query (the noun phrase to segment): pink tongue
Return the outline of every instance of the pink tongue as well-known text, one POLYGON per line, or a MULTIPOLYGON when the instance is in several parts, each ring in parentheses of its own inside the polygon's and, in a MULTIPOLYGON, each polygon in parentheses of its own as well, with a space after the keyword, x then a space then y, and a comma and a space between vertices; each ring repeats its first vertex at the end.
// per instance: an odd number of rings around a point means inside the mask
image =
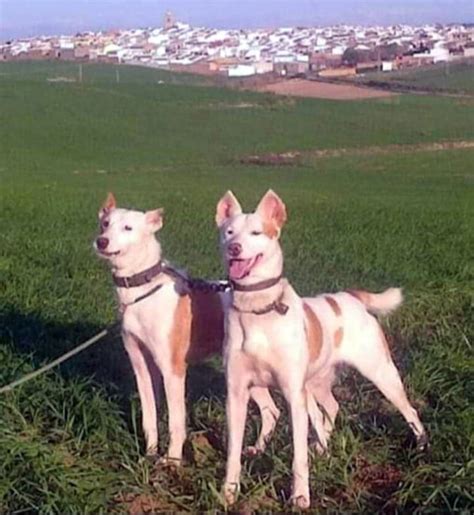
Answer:
POLYGON ((229 274, 231 279, 237 279, 235 280, 242 279, 246 275, 250 267, 252 261, 250 258, 245 260, 231 260, 229 264, 229 274))

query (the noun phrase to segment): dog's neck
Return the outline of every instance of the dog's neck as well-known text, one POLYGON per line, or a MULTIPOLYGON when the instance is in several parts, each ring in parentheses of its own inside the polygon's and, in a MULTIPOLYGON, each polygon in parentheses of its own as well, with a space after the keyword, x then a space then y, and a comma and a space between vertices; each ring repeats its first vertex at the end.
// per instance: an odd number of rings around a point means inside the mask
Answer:
MULTIPOLYGON (((124 256, 122 259, 118 259, 112 266, 112 273, 118 277, 130 277, 152 267, 161 261, 162 257, 161 246, 155 238, 151 238, 145 242, 130 255, 124 256)), ((129 303, 139 296, 143 294, 151 288, 160 283, 172 282, 172 278, 161 272, 148 283, 134 288, 125 288, 117 287, 117 293, 121 303, 129 303)))
MULTIPOLYGON (((281 278, 276 284, 257 291, 233 291, 233 304, 239 311, 246 312, 259 311, 264 309, 268 306, 282 297, 287 281, 281 278)), ((283 272, 283 257, 280 247, 278 251, 267 261, 259 266, 258 273, 252 274, 238 283, 244 287, 248 287, 259 283, 280 277, 283 272)))
POLYGON ((155 238, 151 238, 138 247, 134 252, 116 260, 116 262, 112 264, 112 270, 113 274, 119 277, 129 277, 139 273, 157 264, 162 258, 161 246, 155 238))

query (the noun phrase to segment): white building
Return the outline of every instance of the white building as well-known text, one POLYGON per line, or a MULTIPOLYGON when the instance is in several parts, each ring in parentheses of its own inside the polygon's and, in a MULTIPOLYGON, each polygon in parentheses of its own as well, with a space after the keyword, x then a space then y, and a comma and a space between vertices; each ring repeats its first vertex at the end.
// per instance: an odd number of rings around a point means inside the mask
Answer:
POLYGON ((256 67, 253 65, 241 64, 229 67, 228 72, 228 76, 231 77, 246 77, 251 76, 256 74, 256 67))

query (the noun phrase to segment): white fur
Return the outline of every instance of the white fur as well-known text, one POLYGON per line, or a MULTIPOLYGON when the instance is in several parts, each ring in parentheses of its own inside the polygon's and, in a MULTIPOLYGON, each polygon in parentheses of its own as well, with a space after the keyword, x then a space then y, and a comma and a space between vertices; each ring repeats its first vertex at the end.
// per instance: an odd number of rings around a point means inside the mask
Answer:
MULTIPOLYGON (((424 428, 407 398, 397 370, 383 341, 383 333, 377 321, 369 312, 386 313, 396 308, 402 301, 400 289, 392 288, 381 294, 364 293, 369 302, 365 305, 351 294, 345 292, 301 299, 286 280, 281 280, 278 284, 266 290, 252 293, 235 291, 226 311, 226 333, 224 353, 228 392, 227 409, 229 439, 227 468, 224 490, 226 501, 230 504, 234 502, 239 488, 241 464, 240 459, 250 388, 257 386, 264 389, 275 384, 282 390, 290 409, 294 448, 292 497, 294 505, 304 509, 310 505, 308 457, 307 449, 308 417, 317 433, 320 452, 324 452, 338 412, 338 404, 331 391, 338 363, 349 363, 374 382, 382 392, 400 411, 420 440, 425 436, 424 428), (304 304, 308 305, 320 322, 322 329, 322 343, 319 356, 310 362, 304 304), (285 316, 273 311, 263 315, 252 314, 252 310, 260 310, 281 296, 289 309, 285 316), (342 340, 336 346, 335 335, 339 328, 343 331, 342 340), (327 297, 336 302, 341 312, 337 314, 327 297)), ((282 273, 283 257, 278 239, 282 223, 286 218, 286 210, 280 199, 271 190, 263 198, 254 214, 242 214, 238 200, 228 192, 218 204, 216 219, 220 229, 222 254, 227 267, 234 256, 229 254, 230 244, 241 244, 241 258, 250 260, 259 253, 263 256, 238 283, 246 285, 277 277, 282 273), (268 236, 264 231, 273 224, 279 224, 273 236, 268 236)))
POLYGON ((398 308, 402 304, 403 300, 402 290, 399 288, 390 288, 385 291, 379 294, 371 293, 369 295, 369 304, 366 306, 368 311, 375 314, 387 315, 398 308))
MULTIPOLYGON (((175 313, 182 287, 166 274, 160 274, 146 285, 133 288, 117 288, 117 294, 120 305, 127 305, 159 284, 163 285, 158 291, 138 303, 127 306, 123 312, 122 333, 125 348, 129 356, 135 375, 142 408, 142 422, 147 454, 156 455, 158 451, 157 409, 161 388, 164 386, 169 415, 169 447, 163 462, 179 463, 182 457, 182 450, 186 435, 185 376, 176 374, 173 370, 172 363, 170 335, 173 326, 175 313)), ((114 275, 128 277, 148 269, 160 261, 162 257, 161 247, 154 234, 162 227, 161 210, 142 212, 116 208, 114 197, 110 195, 105 205, 99 212, 101 230, 99 237, 109 239, 105 254, 100 252, 95 239, 94 246, 99 256, 108 259, 114 275)), ((280 414, 267 389, 253 388, 249 394, 256 403, 262 416, 262 429, 253 450, 263 450, 280 414)))

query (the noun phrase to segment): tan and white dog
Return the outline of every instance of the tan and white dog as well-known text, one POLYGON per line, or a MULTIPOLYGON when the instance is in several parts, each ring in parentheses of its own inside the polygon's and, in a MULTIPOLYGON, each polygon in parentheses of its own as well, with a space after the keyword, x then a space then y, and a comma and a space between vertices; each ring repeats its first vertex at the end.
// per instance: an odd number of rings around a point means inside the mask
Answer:
POLYGON ((300 298, 283 276, 283 256, 279 241, 280 232, 287 219, 286 208, 281 199, 271 190, 263 196, 254 214, 244 214, 235 196, 228 191, 217 204, 216 222, 219 228, 223 258, 234 287, 232 298, 226 309, 226 333, 224 356, 227 384, 228 456, 224 493, 227 504, 234 503, 239 488, 241 465, 241 452, 250 388, 264 388, 274 385, 281 389, 289 405, 294 446, 292 501, 298 508, 307 508, 310 504, 308 473, 308 416, 317 433, 321 450, 325 450, 338 410, 338 404, 332 393, 336 365, 345 363, 353 366, 373 382, 404 416, 422 446, 426 444, 426 433, 415 410, 408 400, 398 372, 392 360, 384 333, 376 318, 372 314, 387 314, 402 303, 401 291, 393 287, 380 294, 357 291, 320 295, 314 298, 300 298), (327 415, 324 419, 318 403, 327 415))
MULTIPOLYGON (((122 316, 122 337, 135 374, 142 410, 142 420, 147 455, 156 455, 158 448, 157 410, 160 391, 163 383, 168 407, 170 443, 164 461, 180 462, 186 434, 185 379, 188 364, 221 352, 224 333, 222 300, 225 294, 190 290, 180 274, 163 261, 161 247, 154 234, 163 226, 162 209, 145 212, 117 208, 114 196, 110 193, 99 212, 100 234, 94 241, 94 247, 99 256, 108 260, 112 269, 122 316)), ((262 430, 255 446, 262 449, 266 439, 273 429, 279 413, 266 389, 252 388, 251 396, 258 406, 262 415, 262 430)))

